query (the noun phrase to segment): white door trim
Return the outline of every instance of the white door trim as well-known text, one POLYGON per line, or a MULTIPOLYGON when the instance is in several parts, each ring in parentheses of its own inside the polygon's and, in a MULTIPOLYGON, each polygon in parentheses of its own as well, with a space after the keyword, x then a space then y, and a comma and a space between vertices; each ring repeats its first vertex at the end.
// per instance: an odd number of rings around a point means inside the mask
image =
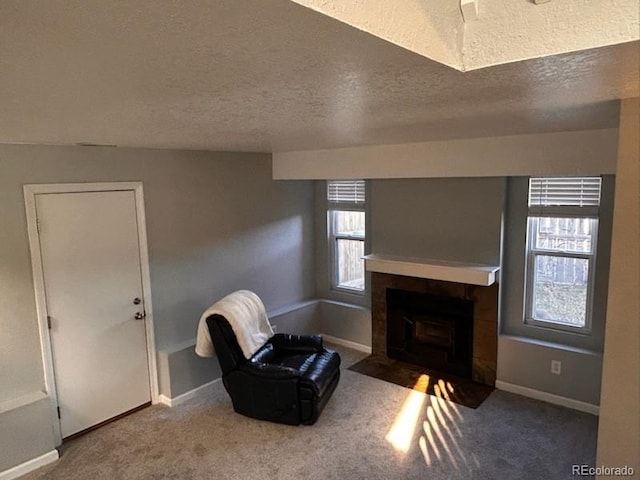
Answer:
POLYGON ((38 321, 46 392, 51 399, 51 413, 53 420, 55 440, 58 445, 63 441, 57 414, 58 403, 56 390, 51 343, 47 321, 48 316, 41 254, 37 223, 36 194, 73 193, 84 192, 133 191, 135 196, 142 285, 146 316, 145 321, 147 352, 152 404, 159 403, 158 371, 157 367, 149 263, 142 182, 118 182, 112 183, 37 184, 23 185, 28 233, 38 321))

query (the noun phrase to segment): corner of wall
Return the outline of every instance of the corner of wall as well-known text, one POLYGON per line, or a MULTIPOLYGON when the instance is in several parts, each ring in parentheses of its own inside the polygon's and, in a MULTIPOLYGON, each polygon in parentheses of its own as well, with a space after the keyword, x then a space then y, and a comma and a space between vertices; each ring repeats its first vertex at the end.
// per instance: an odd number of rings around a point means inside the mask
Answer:
POLYGON ((370 309, 362 306, 329 300, 324 299, 320 301, 320 307, 318 312, 321 331, 324 335, 343 340, 360 346, 371 347, 372 335, 371 313, 370 309))

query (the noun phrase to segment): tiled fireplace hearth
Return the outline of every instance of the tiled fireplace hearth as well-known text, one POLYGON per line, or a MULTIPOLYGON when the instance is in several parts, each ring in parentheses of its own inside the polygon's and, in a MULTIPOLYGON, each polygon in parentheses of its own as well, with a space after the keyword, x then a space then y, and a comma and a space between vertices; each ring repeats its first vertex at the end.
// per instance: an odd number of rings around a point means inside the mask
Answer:
MULTIPOLYGON (((477 285, 466 283, 372 271, 372 355, 384 358, 388 356, 388 332, 387 319, 389 298, 394 298, 395 292, 407 292, 407 298, 423 297, 427 299, 444 298, 446 303, 456 303, 472 305, 472 313, 468 315, 467 322, 472 322, 468 333, 471 346, 470 376, 473 381, 491 386, 495 386, 497 357, 498 285, 491 280, 491 285, 477 285)), ((444 326, 436 326, 436 335, 444 330, 444 326)), ((416 328, 407 322, 407 331, 416 328)), ((368 265, 367 270, 374 270, 368 265)), ((393 355, 398 355, 394 350, 393 355)))

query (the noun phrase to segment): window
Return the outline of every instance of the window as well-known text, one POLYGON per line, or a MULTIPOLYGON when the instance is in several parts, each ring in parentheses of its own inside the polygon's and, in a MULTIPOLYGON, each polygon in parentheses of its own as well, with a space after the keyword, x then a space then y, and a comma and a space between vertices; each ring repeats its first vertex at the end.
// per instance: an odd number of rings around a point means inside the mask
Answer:
POLYGON ((555 178, 530 178, 529 185, 526 282, 526 323, 564 330, 586 333, 590 330, 596 251, 596 245, 601 187, 601 177, 559 177, 555 178))
POLYGON ((354 293, 363 293, 365 285, 364 255, 365 235, 365 195, 364 180, 350 180, 346 181, 327 181, 328 217, 329 244, 331 264, 331 288, 354 293))

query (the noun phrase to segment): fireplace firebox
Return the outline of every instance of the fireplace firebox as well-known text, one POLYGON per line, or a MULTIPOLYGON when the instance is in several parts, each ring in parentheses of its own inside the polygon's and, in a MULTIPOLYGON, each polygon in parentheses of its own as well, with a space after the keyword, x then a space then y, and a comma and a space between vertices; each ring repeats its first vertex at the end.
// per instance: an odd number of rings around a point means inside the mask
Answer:
POLYGON ((419 365, 426 368, 448 373, 467 378, 472 378, 473 338, 473 313, 474 305, 472 301, 453 297, 393 289, 386 290, 387 320, 387 355, 391 358, 419 365))

